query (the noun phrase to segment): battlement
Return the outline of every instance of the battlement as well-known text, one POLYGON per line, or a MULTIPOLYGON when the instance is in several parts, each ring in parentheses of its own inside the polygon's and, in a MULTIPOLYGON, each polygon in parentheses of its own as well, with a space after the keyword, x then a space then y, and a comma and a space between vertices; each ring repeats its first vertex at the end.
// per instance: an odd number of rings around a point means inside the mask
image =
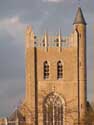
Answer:
POLYGON ((48 40, 46 44, 45 42, 45 38, 43 37, 37 36, 35 39, 34 46, 37 47, 55 47, 68 48, 73 47, 74 44, 74 40, 73 39, 75 38, 71 37, 63 37, 62 35, 60 42, 58 36, 48 36, 47 40, 48 40))
POLYGON ((72 33, 67 37, 65 37, 61 36, 61 31, 59 32, 57 36, 51 36, 47 34, 49 33, 45 33, 44 36, 35 36, 32 30, 32 28, 28 27, 26 31, 26 48, 34 47, 39 48, 37 47, 41 48, 44 47, 42 48, 47 47, 45 48, 53 47, 68 48, 75 47, 77 44, 78 37, 77 39, 78 36, 76 31, 75 31, 72 33))

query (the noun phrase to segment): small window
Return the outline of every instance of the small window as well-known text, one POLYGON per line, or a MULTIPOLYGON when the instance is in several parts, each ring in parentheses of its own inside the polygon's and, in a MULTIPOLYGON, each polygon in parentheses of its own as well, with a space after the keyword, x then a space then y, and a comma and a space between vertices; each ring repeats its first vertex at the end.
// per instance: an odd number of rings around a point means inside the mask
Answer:
POLYGON ((44 79, 48 79, 49 77, 49 65, 47 61, 45 61, 44 64, 44 79))
POLYGON ((57 79, 62 79, 63 77, 63 66, 61 61, 58 61, 57 66, 57 79))

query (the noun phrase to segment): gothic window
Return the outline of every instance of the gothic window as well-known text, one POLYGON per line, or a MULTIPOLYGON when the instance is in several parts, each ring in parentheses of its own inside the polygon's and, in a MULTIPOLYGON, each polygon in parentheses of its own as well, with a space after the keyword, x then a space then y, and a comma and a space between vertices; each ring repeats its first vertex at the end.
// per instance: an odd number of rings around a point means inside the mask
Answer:
POLYGON ((49 65, 47 61, 45 61, 44 64, 44 79, 48 79, 49 77, 49 65))
POLYGON ((57 79, 59 79, 63 78, 63 66, 61 61, 58 61, 57 64, 57 79))
POLYGON ((43 120, 44 124, 42 125, 63 125, 63 106, 61 98, 53 93, 51 93, 46 99, 44 102, 44 106, 43 111, 44 112, 43 115, 43 120))

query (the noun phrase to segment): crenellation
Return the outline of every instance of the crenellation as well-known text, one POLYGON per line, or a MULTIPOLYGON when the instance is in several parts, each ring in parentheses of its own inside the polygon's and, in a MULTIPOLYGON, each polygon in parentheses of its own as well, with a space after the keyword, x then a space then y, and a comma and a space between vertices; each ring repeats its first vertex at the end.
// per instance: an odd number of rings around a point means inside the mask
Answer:
POLYGON ((77 38, 76 39, 77 36, 75 32, 72 33, 68 36, 63 37, 65 36, 61 36, 61 31, 58 32, 60 33, 56 36, 52 36, 48 35, 47 31, 46 33, 45 31, 44 36, 37 36, 35 37, 33 30, 32 32, 32 27, 28 26, 26 30, 26 48, 36 47, 36 48, 40 47, 39 48, 43 47, 44 48, 45 47, 47 51, 47 48, 52 47, 66 48, 70 48, 75 47, 75 45, 77 38))
MULTIPOLYGON (((62 36, 58 35, 60 36, 48 36, 48 35, 46 32, 44 36, 36 36, 36 38, 28 42, 28 40, 31 38, 29 37, 33 38, 30 36, 28 37, 27 35, 27 48, 30 47, 43 48, 47 48, 51 47, 54 48, 52 47, 66 48, 70 48, 75 47, 75 44, 76 40, 77 40, 75 35, 77 34, 71 34, 71 35, 66 37, 62 36), (33 47, 32 41, 34 41, 34 45, 33 47)), ((34 36, 33 34, 32 36, 34 36)))

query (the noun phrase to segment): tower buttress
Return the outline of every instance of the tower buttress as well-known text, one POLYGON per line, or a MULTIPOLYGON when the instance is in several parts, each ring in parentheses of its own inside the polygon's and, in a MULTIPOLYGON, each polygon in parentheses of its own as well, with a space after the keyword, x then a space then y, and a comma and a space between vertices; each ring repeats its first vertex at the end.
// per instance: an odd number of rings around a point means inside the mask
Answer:
MULTIPOLYGON (((33 125, 35 124, 35 109, 36 111, 35 106, 35 90, 36 76, 35 74, 36 70, 35 72, 36 68, 36 61, 35 57, 36 59, 35 54, 36 56, 35 52, 34 39, 34 34, 32 30, 31 26, 28 26, 26 32, 26 70, 25 68, 26 76, 26 91, 25 102, 32 114, 33 119, 32 122, 33 125)), ((31 122, 30 118, 26 118, 29 119, 28 122, 31 122)))

